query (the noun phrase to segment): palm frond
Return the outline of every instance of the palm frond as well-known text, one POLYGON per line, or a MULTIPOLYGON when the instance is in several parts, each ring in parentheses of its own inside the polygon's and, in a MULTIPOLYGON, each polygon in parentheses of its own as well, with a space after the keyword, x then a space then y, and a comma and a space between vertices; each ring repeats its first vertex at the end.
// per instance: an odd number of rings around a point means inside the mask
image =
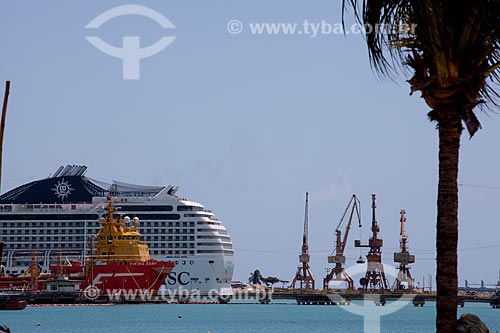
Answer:
MULTIPOLYGON (((442 105, 453 103, 462 107, 461 116, 471 136, 481 127, 473 111, 474 107, 487 101, 494 105, 498 104, 499 94, 492 88, 492 84, 500 83, 500 0, 343 0, 343 21, 347 9, 352 8, 357 21, 371 27, 384 27, 384 29, 375 29, 364 35, 369 52, 371 65, 380 75, 392 77, 406 67, 413 69, 413 77, 408 81, 411 85, 412 92, 421 91, 423 97, 431 108, 438 108, 442 105), (415 27, 413 29, 400 29, 405 26, 415 27)), ((434 119, 439 122, 441 111, 435 110, 434 119)))

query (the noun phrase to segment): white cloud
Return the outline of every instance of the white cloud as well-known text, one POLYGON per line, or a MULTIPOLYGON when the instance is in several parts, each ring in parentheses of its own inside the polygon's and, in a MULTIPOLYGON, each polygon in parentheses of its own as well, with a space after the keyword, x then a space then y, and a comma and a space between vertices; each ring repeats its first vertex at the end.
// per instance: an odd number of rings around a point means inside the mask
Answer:
POLYGON ((344 197, 353 193, 352 186, 347 178, 344 173, 339 172, 339 180, 329 184, 325 188, 317 190, 311 191, 311 201, 316 202, 331 201, 340 197, 344 197))

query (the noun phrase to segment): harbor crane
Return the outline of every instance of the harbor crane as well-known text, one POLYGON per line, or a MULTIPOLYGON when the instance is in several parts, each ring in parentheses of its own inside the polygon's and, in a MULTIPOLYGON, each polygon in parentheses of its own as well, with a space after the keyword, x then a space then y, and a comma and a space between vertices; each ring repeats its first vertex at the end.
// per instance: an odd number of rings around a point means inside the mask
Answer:
POLYGON ((348 289, 354 289, 354 284, 353 280, 345 270, 343 266, 346 262, 346 258, 344 252, 352 222, 355 214, 358 220, 358 224, 361 225, 360 202, 354 193, 348 204, 335 231, 336 239, 335 255, 328 256, 328 263, 334 263, 335 267, 327 274, 323 281, 323 289, 328 289, 329 282, 333 280, 346 282, 348 289), (342 236, 342 227, 349 211, 350 208, 349 218, 345 228, 343 239, 342 236))
POLYGON ((300 264, 294 277, 292 283, 292 288, 296 289, 295 288, 296 283, 300 281, 300 289, 315 289, 315 280, 310 268, 309 264, 310 258, 308 244, 308 192, 306 192, 305 212, 304 225, 303 239, 301 253, 299 256, 299 260, 300 264))
POLYGON ((376 198, 375 194, 372 194, 372 223, 371 227, 372 235, 367 244, 361 244, 361 240, 355 240, 355 247, 366 247, 370 248, 368 255, 366 256, 367 260, 367 270, 365 276, 360 279, 360 283, 365 291, 368 290, 375 290, 388 289, 388 283, 385 274, 381 258, 381 249, 383 245, 383 240, 378 238, 378 233, 380 232, 380 228, 376 219, 375 211, 376 209, 376 198))
POLYGON ((407 246, 408 236, 405 231, 406 213, 404 209, 400 212, 401 217, 400 220, 401 225, 400 229, 400 233, 401 237, 400 244, 401 252, 394 252, 394 262, 399 263, 398 273, 397 278, 394 285, 395 290, 405 289, 403 282, 406 282, 409 290, 414 290, 413 281, 410 272, 410 268, 408 265, 415 262, 415 256, 410 254, 407 246))

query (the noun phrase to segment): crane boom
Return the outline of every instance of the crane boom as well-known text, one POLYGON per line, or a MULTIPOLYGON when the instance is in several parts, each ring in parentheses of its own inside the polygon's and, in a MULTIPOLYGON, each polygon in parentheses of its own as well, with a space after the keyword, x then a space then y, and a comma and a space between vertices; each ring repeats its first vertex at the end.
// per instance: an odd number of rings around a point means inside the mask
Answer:
POLYGON ((305 211, 304 223, 303 240, 301 251, 301 253, 299 256, 299 261, 304 263, 308 263, 310 261, 310 257, 308 251, 308 192, 306 192, 305 211))
POLYGON ((349 205, 353 204, 352 205, 352 208, 349 220, 344 233, 344 237, 342 243, 342 255, 346 247, 348 235, 351 227, 353 217, 355 212, 357 216, 358 220, 360 226, 361 224, 361 220, 360 209, 359 207, 360 203, 355 194, 353 196, 349 205))
POLYGON ((405 214, 406 214, 405 210, 403 209, 400 214, 401 214, 400 222, 401 222, 400 234, 402 238, 403 239, 407 239, 408 237, 406 233, 405 232, 405 228, 406 218, 405 214))
POLYGON ((306 192, 305 210, 304 225, 303 239, 302 250, 302 254, 308 254, 308 192, 306 192))

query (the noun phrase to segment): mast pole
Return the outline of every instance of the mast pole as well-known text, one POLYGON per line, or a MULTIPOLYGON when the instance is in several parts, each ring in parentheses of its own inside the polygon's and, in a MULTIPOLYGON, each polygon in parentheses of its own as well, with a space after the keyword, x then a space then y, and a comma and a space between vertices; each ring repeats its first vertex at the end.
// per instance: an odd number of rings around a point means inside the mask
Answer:
POLYGON ((2 166, 3 154, 3 141, 5 125, 7 109, 8 99, 10 91, 10 81, 6 81, 6 85, 3 103, 2 111, 2 115, 0 125, 0 189, 1 187, 2 166))

